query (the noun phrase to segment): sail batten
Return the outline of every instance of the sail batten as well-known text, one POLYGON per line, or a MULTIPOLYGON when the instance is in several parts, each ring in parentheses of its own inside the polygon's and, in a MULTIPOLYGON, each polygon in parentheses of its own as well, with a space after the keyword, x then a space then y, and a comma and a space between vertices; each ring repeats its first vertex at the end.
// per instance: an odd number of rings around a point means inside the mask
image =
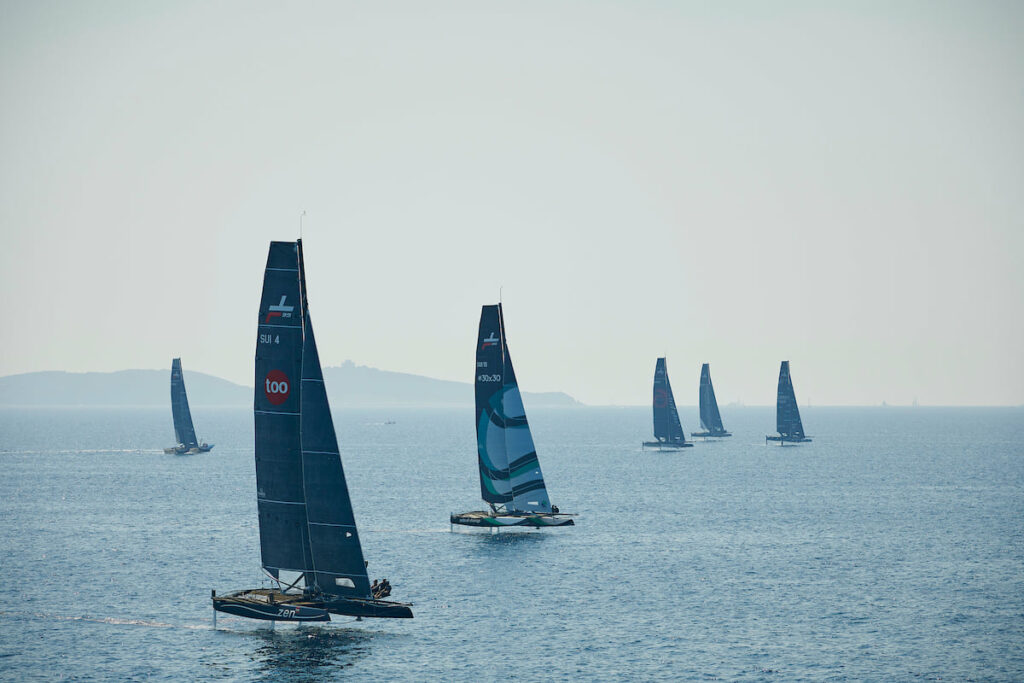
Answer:
POLYGON ((528 512, 551 513, 551 507, 507 345, 501 304, 482 306, 477 344, 475 389, 478 460, 482 499, 496 510, 507 512, 528 512))

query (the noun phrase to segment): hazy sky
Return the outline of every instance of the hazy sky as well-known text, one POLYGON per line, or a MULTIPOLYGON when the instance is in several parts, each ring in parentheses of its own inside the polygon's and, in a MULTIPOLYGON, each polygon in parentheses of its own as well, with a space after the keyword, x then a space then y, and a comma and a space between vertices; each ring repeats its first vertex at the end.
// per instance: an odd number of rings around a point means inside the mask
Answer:
POLYGON ((678 403, 696 403, 700 362, 709 361, 720 401, 773 404, 779 361, 789 358, 799 401, 820 404, 1023 404, 1024 386, 1024 2, 479 2, 33 2, 0 2, 0 277, 7 318, 0 328, 0 375, 56 368, 76 371, 166 367, 179 355, 187 367, 251 385, 260 285, 269 239, 295 239, 302 209, 311 306, 324 365, 345 361, 470 382, 479 307, 503 294, 511 353, 524 391, 564 390, 586 403, 648 403, 655 357, 666 353, 678 403))

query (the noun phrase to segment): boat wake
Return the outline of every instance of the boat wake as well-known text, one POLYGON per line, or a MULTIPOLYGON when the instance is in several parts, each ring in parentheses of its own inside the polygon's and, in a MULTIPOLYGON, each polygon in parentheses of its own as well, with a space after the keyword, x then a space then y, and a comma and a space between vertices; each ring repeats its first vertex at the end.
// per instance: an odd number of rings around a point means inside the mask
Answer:
POLYGON ((115 625, 143 626, 143 627, 193 630, 212 630, 212 624, 174 624, 147 620, 112 617, 77 616, 41 613, 27 613, 19 611, 10 611, 0 610, 0 616, 15 616, 21 618, 31 618, 44 620, 65 621, 74 621, 115 625))
POLYGON ((0 449, 0 455, 14 454, 21 455, 85 455, 108 454, 131 454, 135 455, 144 454, 156 454, 164 452, 160 449, 119 449, 105 448, 103 449, 64 449, 42 450, 16 450, 0 449))

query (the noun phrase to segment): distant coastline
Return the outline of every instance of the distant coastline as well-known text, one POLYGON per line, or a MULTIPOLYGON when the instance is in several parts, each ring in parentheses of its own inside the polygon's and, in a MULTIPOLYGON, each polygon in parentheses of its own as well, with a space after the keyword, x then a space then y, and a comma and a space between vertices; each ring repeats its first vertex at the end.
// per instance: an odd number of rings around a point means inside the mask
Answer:
MULTIPOLYGON (((169 405, 169 368, 158 370, 133 369, 110 372, 87 372, 43 371, 0 377, 0 406, 154 406, 169 405)), ((323 368, 331 402, 334 407, 467 406, 473 403, 473 386, 467 382, 456 382, 362 366, 346 361, 343 365, 323 368)), ((185 367, 184 375, 190 403, 194 406, 252 406, 253 389, 206 373, 190 371, 185 367)), ((524 399, 530 407, 570 407, 583 405, 564 392, 525 393, 524 399)))

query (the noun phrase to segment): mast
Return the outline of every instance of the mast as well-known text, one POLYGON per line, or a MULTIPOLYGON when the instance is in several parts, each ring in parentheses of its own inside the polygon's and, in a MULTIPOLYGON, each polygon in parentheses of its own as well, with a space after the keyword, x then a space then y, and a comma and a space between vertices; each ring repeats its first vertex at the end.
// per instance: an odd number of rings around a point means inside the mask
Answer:
POLYGON ((198 444, 188 403, 180 358, 174 358, 172 362, 170 386, 172 413, 176 441, 187 449, 196 448, 198 444))

